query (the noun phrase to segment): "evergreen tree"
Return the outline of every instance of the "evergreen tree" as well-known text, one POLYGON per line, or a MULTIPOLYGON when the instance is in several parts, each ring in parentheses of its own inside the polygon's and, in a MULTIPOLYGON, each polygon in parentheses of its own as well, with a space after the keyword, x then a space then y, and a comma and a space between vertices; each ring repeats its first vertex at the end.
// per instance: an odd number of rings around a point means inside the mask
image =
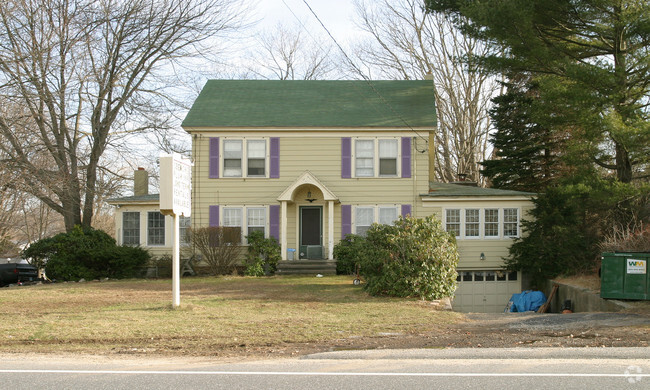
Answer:
POLYGON ((489 179, 493 187, 532 192, 540 192, 554 180, 563 171, 559 157, 564 138, 556 136, 559 130, 554 130, 548 125, 541 124, 539 116, 539 105, 545 105, 540 101, 539 84, 535 82, 522 82, 512 81, 506 84, 507 93, 493 99, 494 105, 490 113, 496 132, 491 135, 490 140, 494 148, 492 159, 481 163, 483 167, 481 173, 489 179))
POLYGON ((577 125, 591 154, 592 162, 615 173, 618 180, 625 183, 645 176, 650 162, 650 132, 648 103, 647 98, 650 93, 650 5, 647 1, 622 0, 426 0, 429 11, 443 12, 451 16, 466 34, 480 38, 495 46, 493 53, 478 60, 483 68, 499 73, 529 73, 535 76, 552 75, 561 79, 567 88, 562 91, 556 89, 557 97, 571 109, 554 115, 569 114, 564 119, 566 127, 577 125))

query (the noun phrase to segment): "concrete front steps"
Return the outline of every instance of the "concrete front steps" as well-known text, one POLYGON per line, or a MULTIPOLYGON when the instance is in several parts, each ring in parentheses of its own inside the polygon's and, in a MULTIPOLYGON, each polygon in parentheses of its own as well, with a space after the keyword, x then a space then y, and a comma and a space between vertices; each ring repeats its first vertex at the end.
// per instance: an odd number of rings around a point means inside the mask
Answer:
POLYGON ((287 260, 278 262, 276 275, 315 275, 319 274, 324 275, 336 275, 336 260, 287 260))

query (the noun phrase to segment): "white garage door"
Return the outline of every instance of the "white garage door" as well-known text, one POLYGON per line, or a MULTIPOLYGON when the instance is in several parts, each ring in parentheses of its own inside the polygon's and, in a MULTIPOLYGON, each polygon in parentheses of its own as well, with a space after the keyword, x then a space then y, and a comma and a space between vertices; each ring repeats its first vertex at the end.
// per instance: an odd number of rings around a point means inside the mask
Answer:
POLYGON ((505 271, 485 270, 458 270, 458 285, 452 305, 455 311, 464 312, 479 312, 490 313, 503 312, 512 294, 521 292, 521 279, 519 273, 515 272, 509 273, 505 271))

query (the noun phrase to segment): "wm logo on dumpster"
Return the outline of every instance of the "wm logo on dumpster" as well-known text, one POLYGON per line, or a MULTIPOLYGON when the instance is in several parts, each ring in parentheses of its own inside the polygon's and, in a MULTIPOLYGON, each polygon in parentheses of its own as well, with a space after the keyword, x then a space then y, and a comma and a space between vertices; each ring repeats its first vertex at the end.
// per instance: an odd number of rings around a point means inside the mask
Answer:
POLYGON ((647 262, 646 260, 634 259, 628 259, 627 262, 627 274, 646 274, 647 270, 647 262))

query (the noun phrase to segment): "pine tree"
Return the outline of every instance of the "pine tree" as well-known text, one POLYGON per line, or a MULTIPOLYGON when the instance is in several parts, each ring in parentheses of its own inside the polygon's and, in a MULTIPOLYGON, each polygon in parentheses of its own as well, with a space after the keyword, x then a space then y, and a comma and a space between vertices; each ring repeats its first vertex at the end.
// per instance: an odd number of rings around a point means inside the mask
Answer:
POLYGON ((512 81, 506 84, 507 93, 493 99, 494 106, 490 113, 496 132, 491 135, 490 140, 494 148, 492 159, 481 163, 483 168, 480 172, 489 179, 493 187, 507 189, 534 192, 540 192, 554 180, 562 172, 560 156, 560 148, 563 143, 563 138, 555 135, 561 131, 555 130, 536 119, 540 101, 538 84, 530 82, 522 83, 512 81))

